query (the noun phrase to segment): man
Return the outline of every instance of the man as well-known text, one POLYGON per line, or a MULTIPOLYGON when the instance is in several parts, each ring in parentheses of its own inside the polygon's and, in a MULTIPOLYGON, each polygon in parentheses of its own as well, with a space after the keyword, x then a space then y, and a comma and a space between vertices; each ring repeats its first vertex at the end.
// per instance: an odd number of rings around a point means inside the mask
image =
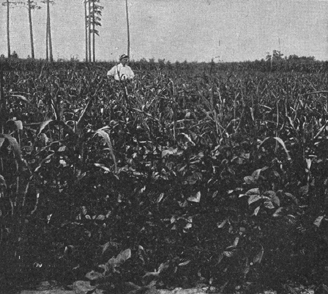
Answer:
POLYGON ((126 80, 130 80, 134 78, 134 73, 131 68, 127 65, 129 60, 129 56, 125 54, 124 54, 120 56, 119 60, 119 64, 116 65, 108 71, 107 76, 109 77, 113 76, 115 80, 120 81, 126 80))

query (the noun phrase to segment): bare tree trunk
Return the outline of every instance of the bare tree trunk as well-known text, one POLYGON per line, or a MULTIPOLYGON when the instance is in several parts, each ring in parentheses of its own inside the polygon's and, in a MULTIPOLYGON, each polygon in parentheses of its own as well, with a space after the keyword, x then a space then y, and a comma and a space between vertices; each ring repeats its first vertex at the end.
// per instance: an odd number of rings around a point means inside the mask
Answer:
POLYGON ((129 21, 128 5, 128 0, 126 0, 126 12, 127 28, 127 55, 130 56, 130 36, 129 21))
POLYGON ((95 63, 95 3, 93 0, 93 6, 92 10, 93 12, 92 16, 93 22, 93 30, 92 34, 93 40, 93 63, 95 63))
POLYGON ((34 53, 34 48, 33 31, 32 23, 31 6, 31 0, 28 0, 28 14, 29 20, 30 34, 31 50, 31 58, 33 59, 35 58, 34 53))
POLYGON ((53 62, 53 58, 52 43, 51 26, 50 9, 50 3, 49 1, 51 0, 47 0, 47 18, 48 34, 49 48, 50 62, 53 62))
POLYGON ((8 55, 8 59, 11 55, 10 42, 10 5, 9 0, 6 1, 7 7, 7 43, 8 55))
POLYGON ((89 41, 88 45, 89 49, 88 47, 89 53, 89 61, 91 62, 92 58, 91 60, 91 3, 90 1, 92 0, 89 0, 88 5, 88 43, 89 41))
POLYGON ((1 65, 0 70, 0 133, 4 133, 4 127, 6 119, 5 114, 6 116, 6 103, 4 95, 3 86, 4 88, 3 74, 3 70, 1 65))
POLYGON ((49 40, 49 28, 48 21, 49 23, 48 14, 48 10, 47 13, 46 28, 46 61, 50 60, 49 59, 49 46, 48 48, 49 40))
POLYGON ((85 17, 85 55, 86 53, 85 57, 85 61, 88 62, 88 32, 87 17, 88 17, 87 10, 87 0, 84 0, 85 17))

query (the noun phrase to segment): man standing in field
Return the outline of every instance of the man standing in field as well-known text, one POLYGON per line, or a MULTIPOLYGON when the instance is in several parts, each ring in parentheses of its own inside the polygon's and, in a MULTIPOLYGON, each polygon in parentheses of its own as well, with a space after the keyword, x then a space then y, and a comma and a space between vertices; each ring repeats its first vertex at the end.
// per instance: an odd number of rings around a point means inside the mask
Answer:
POLYGON ((125 54, 124 54, 120 56, 119 60, 119 64, 116 65, 109 70, 107 74, 108 77, 114 77, 115 80, 118 81, 132 80, 134 77, 134 73, 131 68, 127 65, 129 60, 129 56, 125 54))

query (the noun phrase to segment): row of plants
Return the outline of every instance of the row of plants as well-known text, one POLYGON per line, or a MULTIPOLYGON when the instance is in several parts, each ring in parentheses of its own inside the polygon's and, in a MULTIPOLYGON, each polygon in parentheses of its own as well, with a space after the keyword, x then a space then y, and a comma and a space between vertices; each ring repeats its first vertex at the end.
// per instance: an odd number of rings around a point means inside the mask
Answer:
POLYGON ((207 70, 200 74, 199 67, 186 71, 155 68, 152 72, 140 70, 134 82, 125 84, 107 80, 105 69, 100 66, 80 68, 66 64, 61 68, 38 71, 4 71, 1 107, 0 162, 0 258, 0 284, 9 289, 20 283, 24 288, 43 280, 57 280, 66 285, 81 280, 91 280, 90 289, 106 289, 112 292, 142 291, 151 287, 167 288, 209 285, 227 293, 238 291, 253 293, 269 288, 289 292, 294 282, 327 289, 328 244, 327 225, 327 94, 325 88, 328 77, 326 73, 311 74, 274 72, 269 74, 258 72, 207 70))

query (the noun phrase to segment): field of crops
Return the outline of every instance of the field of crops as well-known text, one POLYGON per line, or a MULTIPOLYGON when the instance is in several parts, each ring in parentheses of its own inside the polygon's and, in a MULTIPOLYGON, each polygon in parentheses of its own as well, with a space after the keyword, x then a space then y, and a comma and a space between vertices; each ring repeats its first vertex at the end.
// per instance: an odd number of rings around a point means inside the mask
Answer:
POLYGON ((282 70, 266 71, 247 67, 251 64, 223 66, 216 64, 164 64, 140 62, 132 64, 137 76, 133 82, 125 84, 106 79, 109 64, 87 65, 73 63, 41 64, 32 68, 15 65, 3 72, 0 109, 0 286, 12 290, 15 286, 30 287, 41 281, 55 280, 66 285, 79 280, 92 280, 91 284, 114 293, 128 293, 126 287, 132 283, 141 287, 139 293, 150 287, 167 288, 211 285, 223 293, 255 293, 268 289, 289 293, 295 285, 313 286, 318 291, 328 291, 328 73, 321 64, 301 70, 282 70))

